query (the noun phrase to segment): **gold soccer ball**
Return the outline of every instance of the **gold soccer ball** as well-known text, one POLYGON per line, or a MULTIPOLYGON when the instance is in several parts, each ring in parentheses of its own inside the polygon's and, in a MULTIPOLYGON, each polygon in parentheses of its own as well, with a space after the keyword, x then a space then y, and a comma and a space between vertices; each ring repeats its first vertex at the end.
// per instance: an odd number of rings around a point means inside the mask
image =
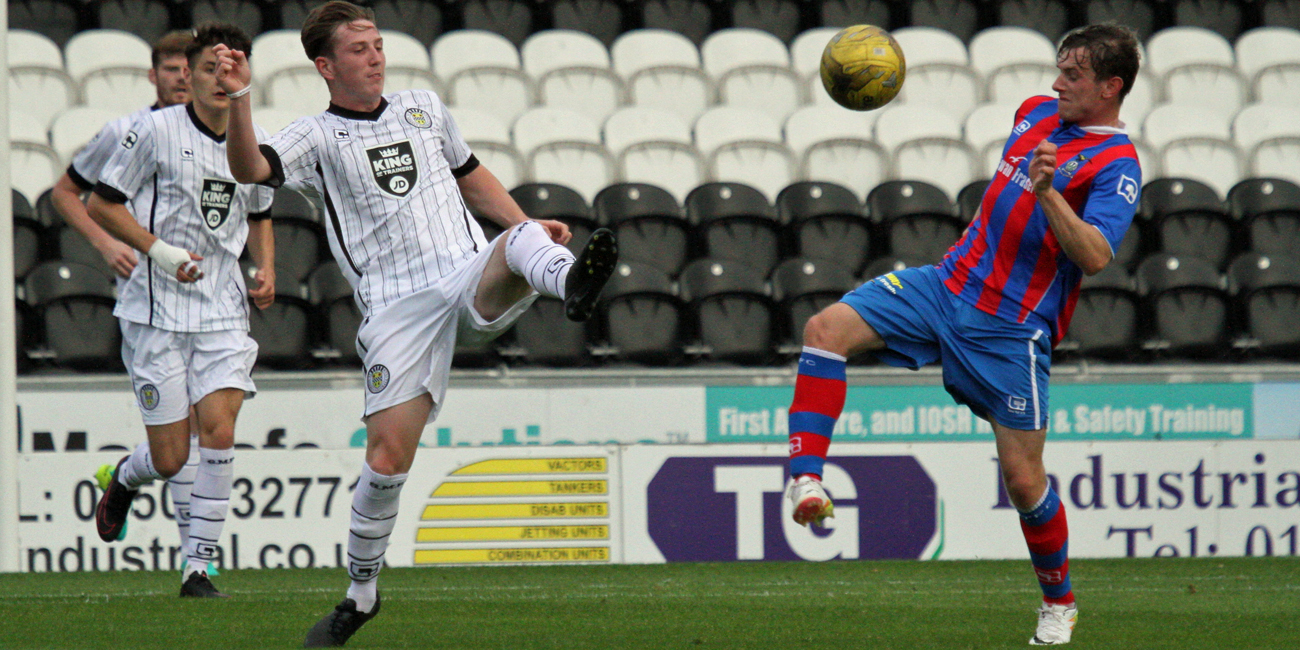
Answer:
POLYGON ((898 42, 886 30, 870 25, 856 25, 840 30, 826 45, 821 59, 820 74, 826 92, 840 105, 853 110, 864 111, 877 109, 889 103, 900 91, 905 79, 906 67, 904 55, 898 42))

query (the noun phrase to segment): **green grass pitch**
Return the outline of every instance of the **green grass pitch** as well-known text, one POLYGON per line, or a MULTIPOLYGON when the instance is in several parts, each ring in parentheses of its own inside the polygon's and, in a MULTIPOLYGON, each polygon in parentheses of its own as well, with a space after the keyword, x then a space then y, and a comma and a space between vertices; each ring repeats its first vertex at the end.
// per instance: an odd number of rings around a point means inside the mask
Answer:
MULTIPOLYGON (((817 650, 831 648, 1022 648, 1033 633, 1039 595, 1028 561, 862 562, 816 563, 736 563, 617 566, 561 566, 386 569, 382 576, 383 612, 347 644, 351 648, 577 649, 582 648, 740 648, 817 650)), ((214 581, 233 598, 223 601, 180 601, 178 574, 149 572, 0 575, 0 648, 102 648, 116 650, 254 649, 299 647, 306 629, 341 598, 347 576, 340 570, 230 570, 214 581)), ((1300 559, 1292 558, 1078 560, 1071 566, 1081 611, 1074 648, 1289 649, 1300 647, 1300 559)))

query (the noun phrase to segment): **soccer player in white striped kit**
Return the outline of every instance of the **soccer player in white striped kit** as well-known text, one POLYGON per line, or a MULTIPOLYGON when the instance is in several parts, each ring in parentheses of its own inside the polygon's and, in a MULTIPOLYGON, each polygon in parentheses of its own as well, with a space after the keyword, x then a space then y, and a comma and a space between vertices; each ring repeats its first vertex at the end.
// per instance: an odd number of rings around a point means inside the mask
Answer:
MULTIPOLYGON (((562 245, 571 235, 560 222, 529 220, 495 177, 472 154, 438 95, 421 89, 383 95, 385 63, 383 41, 370 10, 338 0, 314 8, 302 27, 303 48, 329 86, 332 103, 326 112, 298 120, 258 146, 252 127, 250 101, 243 97, 232 104, 228 155, 236 180, 302 188, 322 196, 327 209, 330 248, 353 287, 363 318, 356 345, 365 365, 366 460, 354 494, 348 546, 350 585, 346 598, 307 633, 306 647, 341 646, 380 609, 376 581, 398 510, 399 495, 423 431, 442 405, 456 340, 488 340, 508 328, 539 294, 564 299, 569 319, 587 320, 618 259, 613 233, 597 229, 577 259, 562 245), (508 229, 489 244, 468 208, 508 229)), ((248 93, 251 76, 240 48, 219 48, 221 84, 233 98, 248 93)))
MULTIPOLYGON (((81 194, 90 192, 98 181, 105 164, 120 147, 120 143, 134 122, 152 111, 189 102, 188 64, 184 52, 193 39, 192 32, 179 30, 166 33, 152 46, 149 78, 156 88, 156 103, 109 122, 75 155, 65 174, 56 181, 51 193, 52 203, 61 216, 99 251, 106 263, 119 277, 119 285, 129 278, 137 263, 137 257, 134 249, 110 235, 94 222, 81 198, 81 194)), ((188 458, 157 457, 153 460, 169 478, 167 482, 182 551, 188 546, 190 493, 198 465, 198 425, 191 409, 190 420, 190 453, 188 458)), ((101 489, 107 488, 114 467, 109 465, 106 472, 97 473, 101 489)))
MULTIPOLYGON (((215 558, 231 492, 234 424, 244 398, 256 392, 250 376, 258 345, 248 336, 249 296, 262 309, 274 302, 274 248, 269 213, 273 190, 236 183, 229 170, 225 149, 230 100, 216 82, 214 44, 236 42, 251 48, 249 38, 231 24, 200 25, 187 51, 193 102, 148 113, 134 124, 105 168, 90 200, 89 214, 111 234, 149 256, 121 287, 115 313, 121 321, 124 361, 130 374, 150 441, 119 462, 96 510, 96 528, 102 540, 113 541, 122 537, 131 503, 140 486, 168 476, 154 458, 185 458, 189 452, 189 410, 192 405, 199 422, 199 463, 191 496, 191 526, 181 597, 222 597, 205 571, 215 558), (237 260, 247 241, 257 272, 258 287, 247 289, 237 260), (135 206, 135 216, 125 207, 128 200, 135 206)), ((254 126, 253 137, 265 137, 254 126)))

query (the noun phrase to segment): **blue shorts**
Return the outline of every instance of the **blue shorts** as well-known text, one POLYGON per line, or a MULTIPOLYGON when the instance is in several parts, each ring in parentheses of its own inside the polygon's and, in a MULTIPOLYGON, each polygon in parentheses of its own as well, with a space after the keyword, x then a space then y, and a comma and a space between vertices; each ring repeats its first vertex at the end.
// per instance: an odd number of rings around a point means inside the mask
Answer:
POLYGON ((934 266, 910 268, 878 277, 845 295, 841 301, 854 309, 885 341, 887 348, 876 352, 878 358, 890 365, 915 369, 942 360, 944 386, 957 402, 969 406, 976 415, 1013 429, 1032 430, 1046 428, 1051 351, 1050 334, 1044 321, 1033 317, 1024 324, 1012 322, 982 311, 960 299, 944 286, 934 266))

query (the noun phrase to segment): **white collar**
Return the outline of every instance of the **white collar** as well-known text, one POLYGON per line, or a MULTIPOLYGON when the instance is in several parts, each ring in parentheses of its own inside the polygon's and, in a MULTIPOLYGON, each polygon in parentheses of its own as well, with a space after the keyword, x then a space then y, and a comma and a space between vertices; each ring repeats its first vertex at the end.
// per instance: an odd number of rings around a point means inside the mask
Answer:
POLYGON ((1123 134, 1127 136, 1126 125, 1123 121, 1119 121, 1117 126, 1113 127, 1109 126, 1099 126, 1079 127, 1084 131, 1088 133, 1111 135, 1123 134))

